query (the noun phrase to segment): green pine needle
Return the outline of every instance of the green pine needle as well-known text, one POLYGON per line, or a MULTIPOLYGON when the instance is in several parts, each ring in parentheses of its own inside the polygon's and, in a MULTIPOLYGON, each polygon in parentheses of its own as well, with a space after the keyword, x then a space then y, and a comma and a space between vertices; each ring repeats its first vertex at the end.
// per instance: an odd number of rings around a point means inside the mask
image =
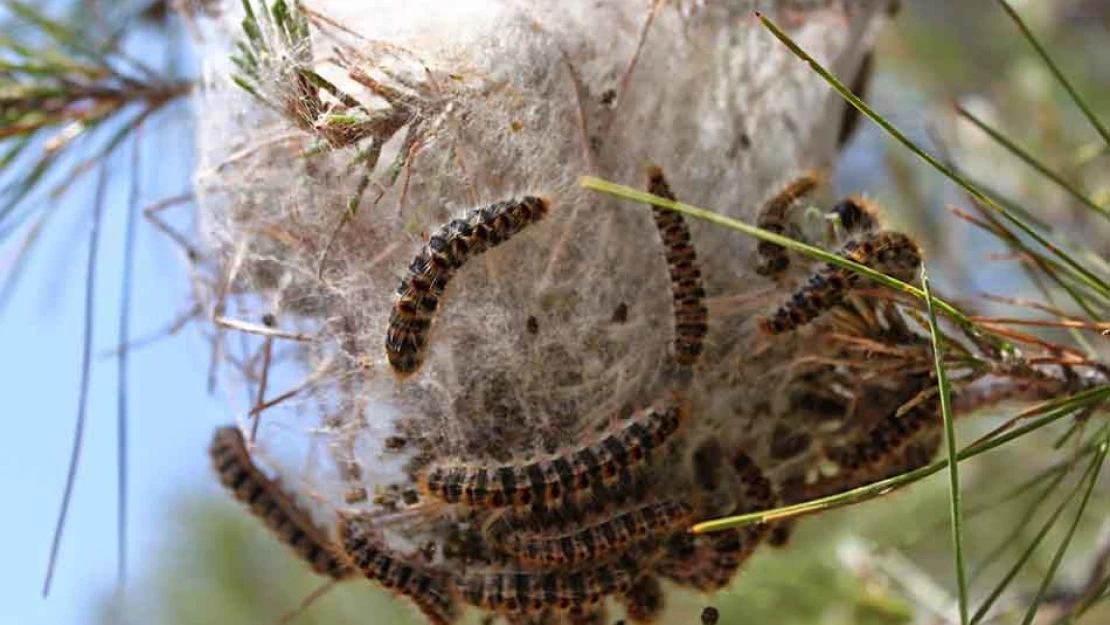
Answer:
POLYGON ((922 282, 928 313, 929 326, 934 356, 940 405, 944 428, 950 483, 950 503, 952 523, 953 543, 957 575, 960 622, 964 625, 968 624, 968 587, 963 547, 963 529, 961 509, 961 498, 956 447, 956 440, 950 396, 951 391, 943 359, 943 352, 941 334, 938 328, 936 313, 930 290, 928 274, 923 265, 922 270, 922 282))

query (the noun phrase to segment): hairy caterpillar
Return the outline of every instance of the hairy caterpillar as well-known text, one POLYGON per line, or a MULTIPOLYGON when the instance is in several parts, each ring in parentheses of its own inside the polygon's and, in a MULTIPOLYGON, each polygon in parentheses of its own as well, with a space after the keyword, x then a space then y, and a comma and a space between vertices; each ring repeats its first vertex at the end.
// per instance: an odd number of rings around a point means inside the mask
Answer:
MULTIPOLYGON (((760 327, 763 332, 774 335, 788 331, 808 323, 825 311, 840 303, 848 291, 861 281, 860 275, 846 268, 830 263, 811 276, 809 280, 792 295, 790 299, 771 315, 761 320, 760 327)), ((894 232, 881 232, 846 243, 839 253, 844 258, 887 273, 903 281, 911 280, 921 263, 921 254, 917 245, 906 235, 894 232)))
MULTIPOLYGON (((785 224, 789 208, 796 202, 812 192, 818 185, 821 178, 814 172, 808 172, 789 182, 758 210, 756 224, 760 228, 779 235, 786 234, 785 224)), ((761 260, 756 270, 760 275, 772 277, 782 273, 789 267, 789 257, 785 248, 777 244, 761 241, 756 248, 761 260)))
POLYGON ((599 605, 589 609, 583 609, 573 610, 567 615, 567 619, 570 625, 605 625, 608 623, 607 612, 604 602, 599 605))
POLYGON ((539 614, 546 610, 557 612, 580 611, 600 604, 608 594, 628 592, 638 572, 639 564, 634 558, 625 555, 612 562, 607 562, 572 571, 563 570, 540 572, 508 571, 478 573, 462 576, 456 581, 466 602, 480 608, 505 614, 539 614))
POLYGON ((384 587, 399 595, 409 598, 434 625, 447 625, 455 620, 459 612, 456 597, 448 577, 413 557, 399 555, 386 546, 382 537, 371 530, 356 516, 340 512, 338 531, 341 543, 354 564, 367 579, 377 581, 384 587))
MULTIPOLYGON (((704 349, 703 341, 708 330, 708 310, 704 286, 689 228, 680 214, 653 206, 653 217, 665 250, 665 256, 671 280, 674 316, 674 358, 678 364, 689 367, 694 364, 704 349)), ((660 169, 653 166, 647 169, 649 193, 672 200, 676 199, 660 169)))
POLYGON ((938 401, 935 397, 916 406, 903 415, 892 414, 875 426, 856 442, 828 450, 828 457, 843 470, 849 473, 875 468, 894 458, 923 430, 935 419, 938 407, 938 401))
POLYGON ((390 316, 385 343, 387 359, 394 371, 404 376, 417 372, 423 362, 428 336, 443 293, 454 274, 470 259, 508 240, 529 225, 542 219, 549 210, 549 201, 528 195, 521 199, 501 202, 471 211, 464 219, 454 219, 431 235, 426 245, 410 264, 407 275, 401 280, 390 316))
POLYGON ((656 620, 665 608, 665 595, 657 578, 653 576, 643 576, 635 582, 633 586, 627 593, 618 596, 618 601, 624 606, 628 618, 635 623, 649 623, 656 620))
POLYGON ((603 559, 616 552, 625 550, 633 543, 679 531, 692 520, 693 508, 689 505, 677 502, 664 501, 651 503, 612 516, 598 523, 580 528, 569 534, 555 535, 513 531, 506 535, 501 545, 504 550, 514 555, 523 563, 552 568, 576 564, 587 561, 603 559))
POLYGON ((854 196, 840 201, 829 210, 827 215, 836 219, 840 226, 846 233, 862 233, 874 231, 878 226, 878 213, 875 207, 862 197, 854 196))
POLYGON ((493 508, 513 507, 517 509, 558 507, 565 499, 631 480, 631 473, 650 459, 651 455, 686 421, 687 411, 676 403, 665 402, 636 412, 620 429, 606 435, 597 443, 580 447, 558 456, 532 462, 484 466, 453 463, 435 463, 418 476, 418 484, 425 494, 447 503, 493 508))
MULTIPOLYGON (((668 557, 657 567, 661 574, 679 584, 689 586, 705 592, 710 592, 727 586, 742 565, 768 533, 768 528, 764 523, 696 537, 681 535, 673 537, 668 545, 668 557)), ((757 464, 744 451, 736 450, 731 459, 731 465, 739 481, 738 504, 732 512, 736 514, 772 508, 778 500, 773 485, 757 464)))
POLYGON ((235 425, 216 428, 209 449, 210 458, 222 484, 275 534, 280 541, 288 545, 319 574, 338 580, 350 577, 355 572, 339 549, 328 540, 325 533, 312 520, 308 512, 299 507, 293 497, 282 490, 278 482, 269 478, 253 463, 240 430, 235 425))

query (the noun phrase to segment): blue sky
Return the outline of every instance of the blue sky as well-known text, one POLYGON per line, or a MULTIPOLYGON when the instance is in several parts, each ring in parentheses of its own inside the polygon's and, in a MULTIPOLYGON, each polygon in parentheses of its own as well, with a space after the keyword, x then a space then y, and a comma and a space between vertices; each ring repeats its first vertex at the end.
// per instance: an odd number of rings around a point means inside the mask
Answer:
MULTIPOLYGON (((84 451, 51 595, 43 600, 40 591, 68 463, 79 389, 86 257, 96 175, 91 171, 63 200, 28 266, 17 291, 0 318, 0 341, 5 355, 1 363, 7 432, 0 439, 0 485, 8 502, 3 527, 9 566, 0 568, 5 610, 18 624, 93 623, 97 604, 113 591, 116 572, 116 360, 106 353, 116 345, 131 146, 125 144, 110 165, 111 174, 98 261, 92 372, 84 451)), ((205 452, 213 426, 234 420, 218 391, 215 397, 206 394, 208 344, 189 326, 180 333, 132 352, 128 399, 131 421, 130 579, 136 580, 156 567, 173 509, 172 501, 188 491, 215 491, 205 452)), ((177 249, 145 220, 138 221, 131 332, 139 338, 160 331, 187 306, 185 262, 177 249)), ((182 109, 144 132, 141 206, 187 191, 191 160, 191 121, 182 109)), ((0 276, 10 268, 11 246, 0 247, 0 276)), ((184 206, 167 211, 187 218, 192 207, 184 206)))

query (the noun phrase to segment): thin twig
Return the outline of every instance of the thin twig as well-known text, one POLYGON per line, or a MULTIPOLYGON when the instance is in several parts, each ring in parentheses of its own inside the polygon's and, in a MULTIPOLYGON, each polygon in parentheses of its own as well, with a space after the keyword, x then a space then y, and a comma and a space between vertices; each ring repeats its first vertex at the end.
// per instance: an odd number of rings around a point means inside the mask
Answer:
POLYGON ((91 376, 91 349, 93 337, 96 288, 96 263, 100 237, 101 218, 103 213, 108 175, 107 164, 102 164, 93 202, 93 218, 89 234, 89 246, 86 270, 86 282, 84 312, 84 330, 82 344, 81 367, 81 376, 76 419, 69 465, 62 501, 53 536, 42 592, 43 598, 49 594, 70 503, 83 444, 84 427, 87 413, 89 384, 91 376))
POLYGON ((251 334, 255 334, 271 338, 286 339, 301 342, 310 342, 314 339, 307 334, 290 332, 266 326, 235 319, 223 317, 214 317, 214 323, 225 328, 232 329, 251 334))

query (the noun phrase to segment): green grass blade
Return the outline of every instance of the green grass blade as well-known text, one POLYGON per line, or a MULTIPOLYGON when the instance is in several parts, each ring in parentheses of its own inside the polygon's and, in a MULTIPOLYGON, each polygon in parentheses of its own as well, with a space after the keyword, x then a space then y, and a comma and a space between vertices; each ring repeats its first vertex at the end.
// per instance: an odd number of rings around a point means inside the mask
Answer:
POLYGON ((1099 453, 1092 461, 1093 470, 1089 480, 1082 500, 1067 533, 1056 552, 1052 562, 1023 620, 1021 625, 1031 625, 1037 613, 1038 609, 1073 538, 1076 530, 1089 502, 1100 473, 1101 468, 1110 448, 1110 441, 1104 440, 1099 453))
POLYGON ((989 136, 995 141, 1039 173, 1055 183, 1075 199, 1104 217, 1110 218, 1110 210, 1095 203, 1088 196, 1081 192, 1061 175, 1050 169, 1030 153, 962 106, 957 104, 955 108, 957 113, 989 136))
POLYGON ((943 348, 927 272, 923 265, 922 270, 922 284, 927 305, 929 326, 934 357, 941 413, 944 425, 948 470, 950 481, 950 503, 952 523, 953 545, 955 557, 959 612, 961 624, 968 625, 968 587, 963 547, 963 530, 961 510, 961 500, 954 423, 951 406, 949 382, 943 360, 943 348))
POLYGON ((1110 146, 1110 132, 1100 121, 1084 100, 1074 88, 1021 18, 1006 0, 996 0, 997 4, 1006 12, 1057 80, 1065 89, 1073 101, 1086 117, 1106 143, 1110 146))
POLYGON ((1110 296, 1110 284, 1092 272, 1038 232, 992 199, 974 185, 920 147, 884 118, 879 115, 800 47, 773 22, 761 13, 757 12, 757 16, 766 28, 792 52, 839 93, 842 97, 879 126, 892 137, 917 156, 958 185, 978 201, 1001 216, 1058 258, 1078 277, 1104 295, 1110 296))

